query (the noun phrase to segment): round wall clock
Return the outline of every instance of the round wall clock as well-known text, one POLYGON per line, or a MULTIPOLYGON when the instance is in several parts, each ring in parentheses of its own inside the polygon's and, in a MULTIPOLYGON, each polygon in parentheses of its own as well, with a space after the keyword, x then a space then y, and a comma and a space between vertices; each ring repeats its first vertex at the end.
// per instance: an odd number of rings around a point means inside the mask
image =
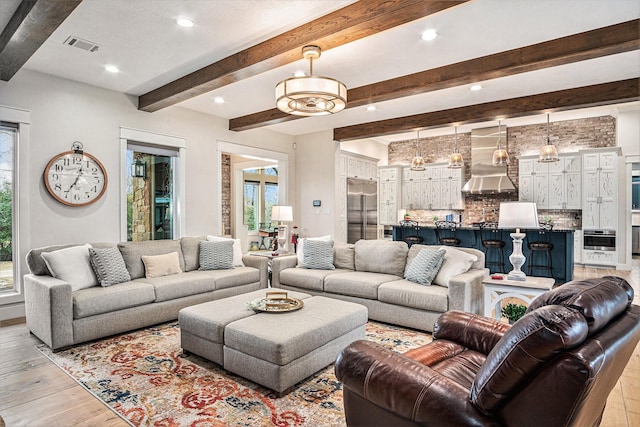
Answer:
POLYGON ((107 187, 108 177, 105 169, 101 162, 89 153, 83 151, 81 142, 74 142, 71 151, 63 152, 55 156, 48 162, 43 175, 45 185, 51 196, 59 202, 69 206, 84 206, 93 203, 102 197, 107 187))

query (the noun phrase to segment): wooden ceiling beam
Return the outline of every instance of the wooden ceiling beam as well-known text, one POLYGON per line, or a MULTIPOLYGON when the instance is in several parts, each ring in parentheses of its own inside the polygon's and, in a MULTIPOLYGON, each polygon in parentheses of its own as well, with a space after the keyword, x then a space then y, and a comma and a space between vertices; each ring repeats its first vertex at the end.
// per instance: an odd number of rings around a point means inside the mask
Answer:
MULTIPOLYGON (((629 51, 640 49, 640 20, 637 19, 622 23, 486 56, 359 87, 347 90, 347 109, 448 88, 576 62, 629 51)), ((235 131, 247 130, 298 119, 303 117, 286 114, 275 108, 269 110, 231 119, 229 123, 229 129, 235 131)))
POLYGON ((25 63, 83 0, 23 0, 20 4, 0 35, 0 80, 9 81, 25 63))
POLYGON ((306 45, 312 44, 320 46, 323 51, 339 46, 424 17, 468 1, 468 0, 361 0, 350 5, 225 58, 140 96, 138 102, 138 108, 143 111, 152 112, 178 103, 221 87, 302 59, 301 49, 306 45))
POLYGON ((475 123, 496 120, 496 118, 511 118, 556 111, 561 111, 635 101, 640 100, 640 79, 636 78, 626 80, 569 89, 456 108, 349 126, 334 129, 334 141, 345 141, 375 137, 411 131, 437 128, 451 125, 452 123, 461 124, 475 123))

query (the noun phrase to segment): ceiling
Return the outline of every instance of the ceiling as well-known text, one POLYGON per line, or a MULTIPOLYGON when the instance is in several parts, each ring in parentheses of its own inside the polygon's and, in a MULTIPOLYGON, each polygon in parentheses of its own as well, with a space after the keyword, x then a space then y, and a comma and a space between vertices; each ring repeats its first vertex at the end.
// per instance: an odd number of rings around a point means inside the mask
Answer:
MULTIPOLYGON (((136 96, 141 96, 188 74, 353 3, 338 0, 83 0, 24 64, 25 68, 136 96), (71 35, 99 44, 99 51, 92 53, 62 44, 71 35), (192 29, 175 26, 175 19, 181 16, 192 18, 196 24, 192 29), (107 64, 117 65, 121 72, 113 74, 103 70, 107 64)), ((314 65, 314 74, 340 79, 349 89, 604 27, 640 18, 640 2, 632 0, 472 0, 430 15, 324 51, 314 65), (427 29, 435 29, 440 36, 432 41, 421 40, 420 34, 427 29)), ((469 83, 376 103, 376 111, 368 111, 365 104, 329 116, 303 118, 261 127, 290 135, 297 135, 400 117, 640 77, 640 53, 637 43, 634 50, 477 82, 484 88, 471 92, 469 83)), ((274 109, 274 91, 276 84, 299 70, 308 71, 308 65, 299 55, 299 60, 264 71, 176 104, 182 107, 229 119, 274 109), (221 105, 213 101, 218 95, 226 100, 221 105)), ((592 109, 552 113, 551 120, 562 120, 575 116, 615 114, 616 105, 592 109)), ((21 0, 3 0, 0 4, 0 28, 4 28, 21 0)), ((415 129, 371 138, 383 143, 413 137, 415 129)), ((538 116, 505 119, 507 125, 546 120, 538 116)), ((427 130, 423 135, 452 132, 451 127, 427 130)), ((463 132, 478 124, 465 124, 458 129, 463 132)), ((621 108, 638 108, 634 102, 621 108)), ((483 127, 498 123, 484 122, 483 127)))

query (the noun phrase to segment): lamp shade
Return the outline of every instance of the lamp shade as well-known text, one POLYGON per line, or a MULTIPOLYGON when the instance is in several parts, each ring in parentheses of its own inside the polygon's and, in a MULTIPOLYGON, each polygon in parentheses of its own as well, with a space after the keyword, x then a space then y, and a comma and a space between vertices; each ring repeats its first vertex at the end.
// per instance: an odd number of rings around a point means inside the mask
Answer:
POLYGON ((521 229, 519 228, 535 229, 539 228, 538 217, 536 203, 530 202, 505 202, 500 204, 498 227, 504 229, 521 229))
POLYGON ((292 206, 284 206, 274 205, 272 206, 271 219, 272 221, 276 221, 289 222, 293 221, 292 206))

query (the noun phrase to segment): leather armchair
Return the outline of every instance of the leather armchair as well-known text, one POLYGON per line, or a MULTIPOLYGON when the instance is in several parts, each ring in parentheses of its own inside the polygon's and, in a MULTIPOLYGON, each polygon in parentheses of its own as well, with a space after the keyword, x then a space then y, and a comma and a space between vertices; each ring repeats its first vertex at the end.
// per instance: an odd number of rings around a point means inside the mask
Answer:
POLYGON ((634 289, 623 279, 611 276, 567 283, 540 296, 534 300, 523 317, 511 326, 493 319, 459 311, 450 311, 442 314, 436 322, 431 343, 401 354, 369 341, 356 341, 343 350, 337 358, 335 369, 337 377, 343 384, 344 408, 348 426, 558 426, 599 426, 607 398, 624 369, 640 339, 640 306, 632 305, 634 289))

